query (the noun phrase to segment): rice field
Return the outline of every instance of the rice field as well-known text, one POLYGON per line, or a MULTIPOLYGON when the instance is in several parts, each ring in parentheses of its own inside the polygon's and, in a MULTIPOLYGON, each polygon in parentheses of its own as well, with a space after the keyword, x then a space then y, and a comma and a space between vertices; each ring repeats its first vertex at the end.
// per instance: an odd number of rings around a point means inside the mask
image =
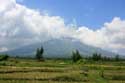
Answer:
POLYGON ((7 61, 0 61, 0 83, 125 83, 125 63, 124 61, 114 62, 91 62, 87 61, 79 63, 72 63, 72 61, 70 60, 47 60, 44 62, 39 62, 35 60, 29 59, 11 59, 7 61))

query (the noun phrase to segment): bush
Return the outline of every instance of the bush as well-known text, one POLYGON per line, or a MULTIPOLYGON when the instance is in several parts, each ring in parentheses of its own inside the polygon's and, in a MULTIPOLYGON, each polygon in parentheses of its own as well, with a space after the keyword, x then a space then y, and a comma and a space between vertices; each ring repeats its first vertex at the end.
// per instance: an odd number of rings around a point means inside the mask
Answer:
POLYGON ((0 61, 8 60, 9 56, 7 55, 0 55, 0 61))
POLYGON ((100 75, 103 79, 104 77, 104 70, 105 69, 101 68, 100 75))
POLYGON ((7 65, 6 62, 2 62, 1 61, 0 66, 6 66, 7 65))
POLYGON ((125 76, 119 75, 115 76, 114 77, 113 75, 112 80, 125 80, 125 76))

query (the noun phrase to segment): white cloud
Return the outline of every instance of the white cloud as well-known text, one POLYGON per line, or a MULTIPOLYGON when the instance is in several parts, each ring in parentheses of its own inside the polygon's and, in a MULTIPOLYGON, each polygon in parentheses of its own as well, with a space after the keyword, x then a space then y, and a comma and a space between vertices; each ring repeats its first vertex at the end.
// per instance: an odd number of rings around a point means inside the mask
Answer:
POLYGON ((11 8, 15 5, 15 0, 0 0, 0 13, 7 10, 11 8))
MULTIPOLYGON (((87 27, 83 26, 77 28, 74 28, 73 26, 69 26, 72 24, 67 25, 64 23, 64 19, 59 16, 50 16, 46 14, 40 14, 42 13, 38 11, 33 9, 30 9, 24 6, 17 3, 16 2, 15 0, 0 0, 0 42, 0 48, 5 48, 10 49, 14 48, 31 43, 37 42, 40 41, 44 41, 48 40, 52 38, 71 37, 78 39, 82 42, 87 44, 99 47, 106 49, 110 49, 110 50, 118 52, 123 53, 125 54, 123 51, 125 48, 125 20, 121 20, 119 17, 115 17, 112 21, 108 23, 104 23, 104 26, 99 29, 94 31, 87 27)), ((75 27, 77 27, 77 25, 75 25, 75 27)))
POLYGON ((1 47, 0 50, 0 52, 3 52, 9 50, 5 47, 1 47))
POLYGON ((1 45, 0 46, 4 45, 8 47, 13 48, 17 47, 18 44, 20 46, 22 44, 24 45, 28 43, 33 43, 39 41, 45 41, 51 38, 58 38, 65 35, 69 34, 68 29, 66 29, 66 26, 63 19, 61 17, 57 16, 55 16, 41 15, 39 11, 30 9, 24 6, 20 5, 13 1, 9 0, 4 0, 6 1, 1 0, 3 6, 2 7, 4 8, 0 8, 2 11, 0 13, 0 32, 0 41, 1 45), (13 46, 13 47, 11 46, 12 44, 13 46), (8 5, 9 3, 9 7, 8 5))
POLYGON ((84 27, 80 27, 77 31, 78 36, 77 34, 76 37, 78 37, 81 41, 90 45, 96 46, 99 47, 106 49, 109 49, 113 51, 118 52, 122 49, 122 50, 125 49, 125 20, 121 20, 119 17, 115 17, 112 21, 113 22, 108 23, 104 23, 104 26, 101 28, 95 31, 92 30, 88 28, 84 27))

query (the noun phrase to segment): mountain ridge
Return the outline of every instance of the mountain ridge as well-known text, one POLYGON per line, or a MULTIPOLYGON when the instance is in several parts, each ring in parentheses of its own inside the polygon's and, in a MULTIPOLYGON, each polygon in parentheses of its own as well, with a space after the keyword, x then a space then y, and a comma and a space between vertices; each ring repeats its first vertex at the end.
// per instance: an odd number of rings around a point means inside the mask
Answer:
POLYGON ((72 53, 72 51, 77 50, 75 49, 79 50, 80 54, 83 56, 91 56, 94 52, 101 53, 103 56, 112 57, 116 54, 114 53, 103 50, 100 48, 95 47, 87 45, 75 39, 63 38, 61 39, 52 39, 42 43, 40 42, 24 46, 23 46, 19 48, 4 52, 2 53, 11 54, 9 55, 24 56, 29 56, 33 57, 35 55, 36 49, 41 47, 41 45, 43 46, 44 50, 44 56, 47 57, 53 57, 60 58, 71 57, 72 53))

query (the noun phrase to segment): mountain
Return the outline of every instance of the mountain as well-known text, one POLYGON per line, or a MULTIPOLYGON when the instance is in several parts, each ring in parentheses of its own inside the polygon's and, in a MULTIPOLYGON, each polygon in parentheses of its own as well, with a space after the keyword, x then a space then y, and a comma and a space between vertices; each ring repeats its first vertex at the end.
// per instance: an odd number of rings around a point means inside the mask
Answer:
POLYGON ((35 54, 36 49, 41 47, 41 45, 43 46, 44 50, 44 56, 49 57, 54 57, 59 58, 63 57, 63 58, 67 57, 71 57, 72 53, 72 51, 77 50, 75 49, 79 50, 80 54, 83 56, 91 55, 95 52, 101 53, 103 56, 107 56, 112 57, 110 56, 116 55, 114 53, 106 51, 96 47, 91 46, 84 44, 77 40, 69 38, 64 38, 60 39, 52 39, 47 41, 43 43, 38 42, 38 43, 33 44, 24 46, 16 49, 4 52, 5 53, 12 55, 25 56, 34 56, 35 54))

